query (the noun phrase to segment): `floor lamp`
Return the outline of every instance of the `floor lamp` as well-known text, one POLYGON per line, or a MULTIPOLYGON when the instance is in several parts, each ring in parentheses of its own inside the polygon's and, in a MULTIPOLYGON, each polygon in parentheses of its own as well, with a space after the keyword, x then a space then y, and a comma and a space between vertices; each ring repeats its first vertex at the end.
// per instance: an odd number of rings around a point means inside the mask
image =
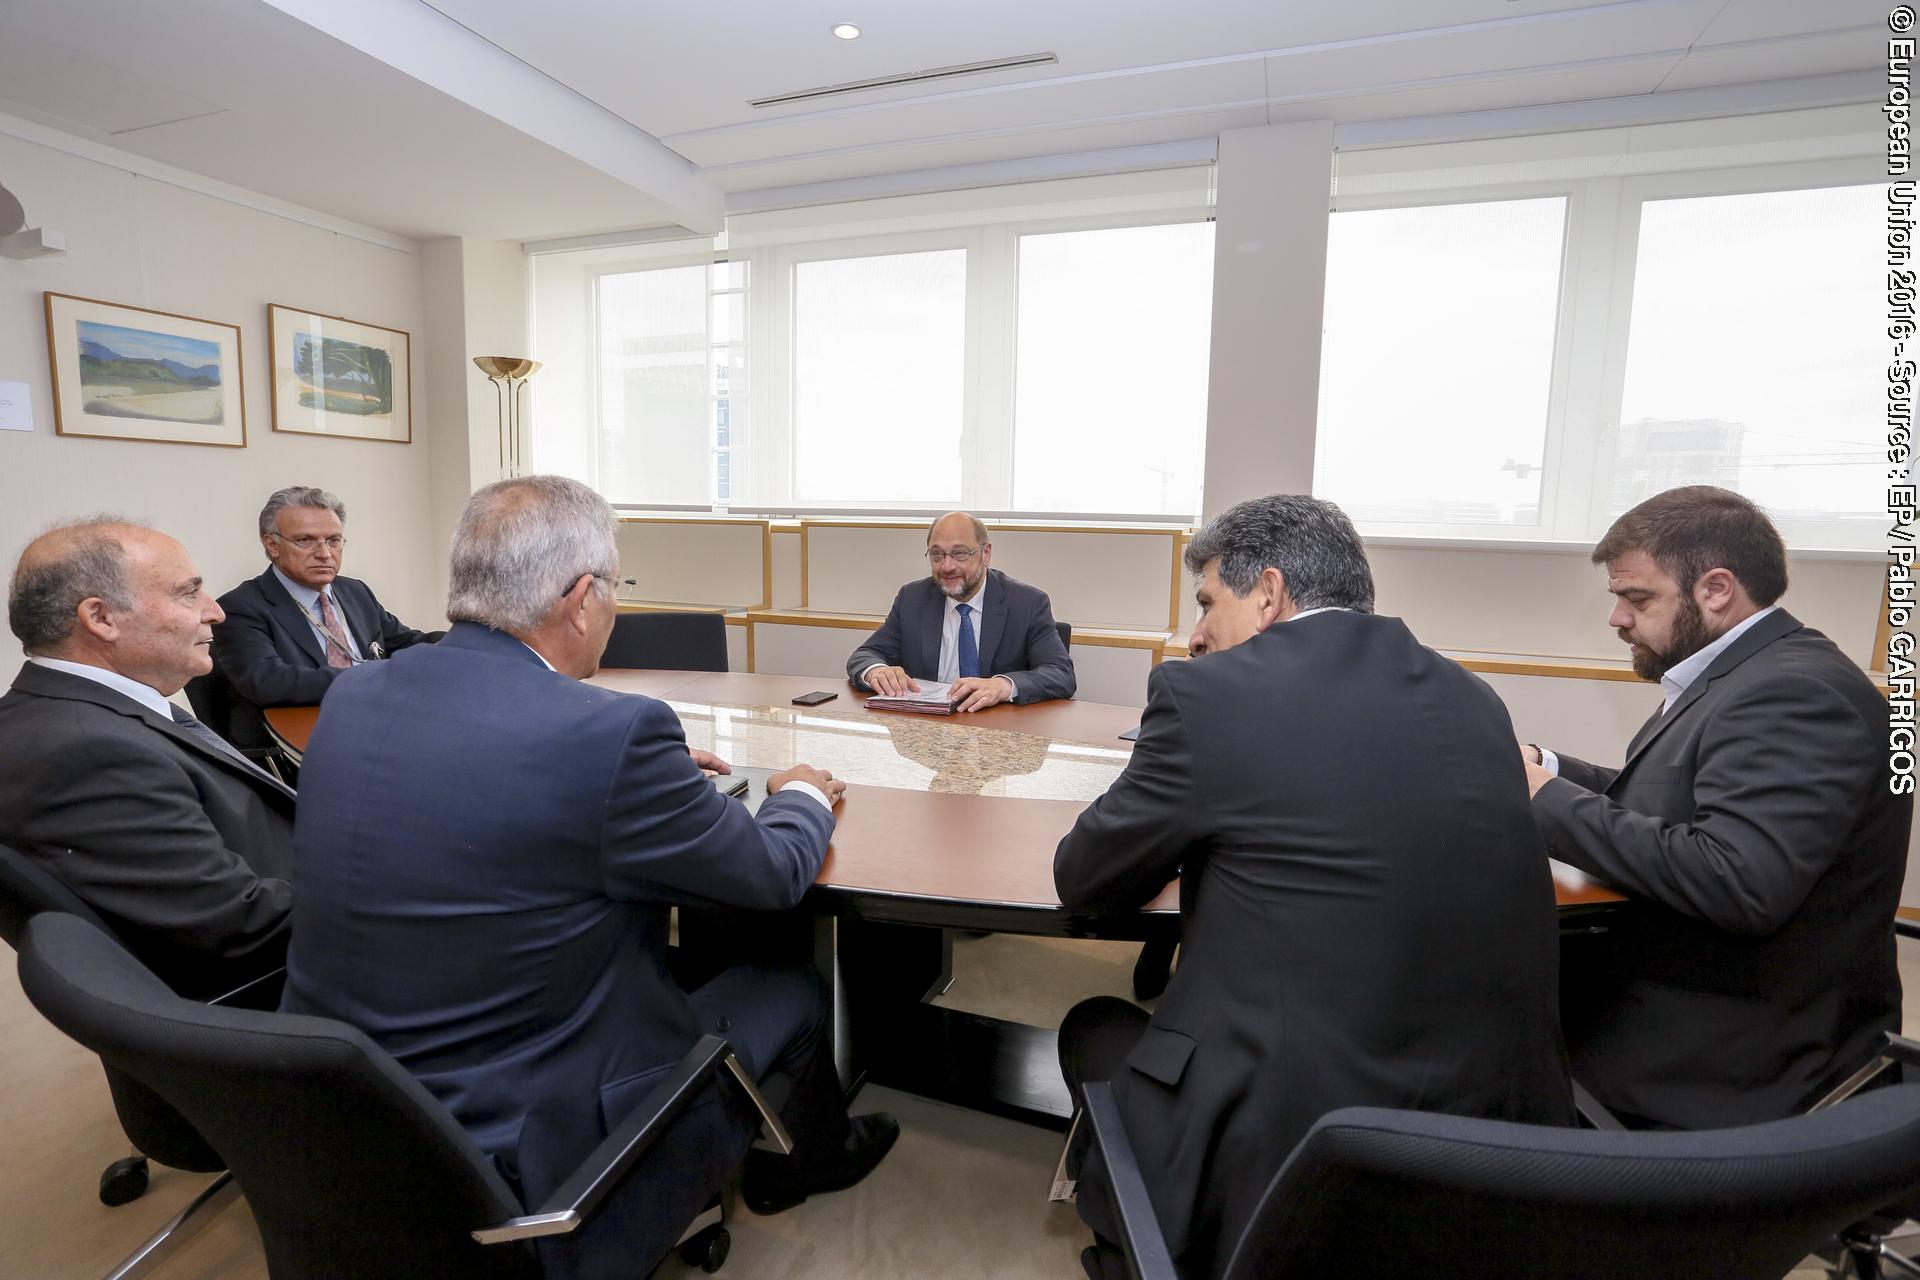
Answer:
POLYGON ((526 382, 541 366, 541 362, 526 358, 497 356, 478 356, 473 358, 474 364, 495 384, 499 409, 499 463, 502 477, 511 477, 521 475, 520 392, 526 382))

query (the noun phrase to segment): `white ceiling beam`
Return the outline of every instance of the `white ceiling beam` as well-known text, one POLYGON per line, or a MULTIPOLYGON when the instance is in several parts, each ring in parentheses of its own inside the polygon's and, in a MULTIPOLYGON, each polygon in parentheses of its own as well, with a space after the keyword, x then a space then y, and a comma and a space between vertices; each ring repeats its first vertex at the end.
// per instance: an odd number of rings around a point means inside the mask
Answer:
MULTIPOLYGON (((513 128, 628 185, 668 207, 675 220, 701 233, 718 233, 723 221, 722 189, 657 139, 419 0, 263 0, 276 9, 513 128)), ((509 168, 498 176, 503 185, 515 180, 509 168)))

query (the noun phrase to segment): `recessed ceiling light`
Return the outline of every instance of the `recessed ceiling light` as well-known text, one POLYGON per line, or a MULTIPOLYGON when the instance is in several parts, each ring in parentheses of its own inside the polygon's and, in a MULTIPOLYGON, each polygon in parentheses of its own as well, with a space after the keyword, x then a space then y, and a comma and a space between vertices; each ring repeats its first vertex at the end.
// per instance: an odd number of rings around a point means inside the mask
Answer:
POLYGON ((832 28, 832 34, 836 37, 843 40, 853 40, 860 37, 861 31, 857 25, 849 23, 839 23, 832 28))

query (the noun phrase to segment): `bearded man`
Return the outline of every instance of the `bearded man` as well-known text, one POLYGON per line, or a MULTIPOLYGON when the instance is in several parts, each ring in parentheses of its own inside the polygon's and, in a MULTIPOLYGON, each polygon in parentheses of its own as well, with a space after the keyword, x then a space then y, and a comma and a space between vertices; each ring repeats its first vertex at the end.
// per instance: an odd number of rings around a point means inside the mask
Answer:
POLYGON ((1689 486, 1660 493, 1619 517, 1592 553, 1616 601, 1609 622, 1631 649, 1635 673, 1662 686, 1665 700, 1631 741, 1620 769, 1603 768, 1529 744, 1522 748, 1537 822, 1553 856, 1589 872, 1635 900, 1609 932, 1569 944, 1562 956, 1562 1018, 1575 1078, 1631 1126, 1717 1128, 1779 1118, 1798 1111, 1873 1057, 1883 1031, 1899 1029, 1901 1000, 1892 926, 1902 883, 1913 801, 1892 791, 1885 700, 1852 660, 1777 604, 1787 587, 1786 548, 1768 517, 1744 497, 1716 487, 1689 486))

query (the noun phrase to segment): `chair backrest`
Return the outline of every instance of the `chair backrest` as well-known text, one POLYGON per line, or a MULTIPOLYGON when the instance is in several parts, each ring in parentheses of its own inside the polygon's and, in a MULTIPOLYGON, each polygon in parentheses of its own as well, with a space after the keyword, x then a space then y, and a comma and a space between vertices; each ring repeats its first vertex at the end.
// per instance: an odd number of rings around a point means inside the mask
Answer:
POLYGON ((1055 626, 1063 647, 1071 648, 1071 627, 1068 622, 1056 621, 1055 626))
POLYGON ((724 672, 729 670, 724 617, 717 613, 673 612, 633 612, 618 615, 601 665, 610 668, 724 672))
POLYGON ((223 738, 231 740, 230 723, 235 696, 234 689, 216 664, 208 673, 193 677, 184 687, 193 715, 223 738))
POLYGON ((45 912, 28 923, 20 951, 20 982, 29 999, 57 1028, 158 1093, 193 1122, 228 1163, 260 1227, 270 1274, 277 1280, 340 1276, 518 1278, 539 1276, 538 1260, 528 1245, 479 1246, 467 1233, 524 1212, 516 1196, 442 1105, 358 1030, 327 1019, 201 1005, 178 997, 106 934, 73 916, 45 912))
POLYGON ((1391 1269, 1404 1274, 1481 1274, 1561 1280, 1675 1277, 1780 1277, 1833 1233, 1920 1188, 1920 1084, 1873 1091, 1826 1110, 1766 1124, 1693 1133, 1566 1130, 1386 1109, 1350 1108, 1331 1113, 1315 1125, 1271 1182, 1227 1269, 1228 1280, 1333 1274, 1355 1268, 1357 1242, 1378 1239, 1382 1222, 1392 1222, 1391 1269))
POLYGON ((21 933, 32 916, 49 910, 79 916, 111 935, 111 929, 90 907, 62 882, 14 848, 0 843, 0 938, 17 949, 21 933))

